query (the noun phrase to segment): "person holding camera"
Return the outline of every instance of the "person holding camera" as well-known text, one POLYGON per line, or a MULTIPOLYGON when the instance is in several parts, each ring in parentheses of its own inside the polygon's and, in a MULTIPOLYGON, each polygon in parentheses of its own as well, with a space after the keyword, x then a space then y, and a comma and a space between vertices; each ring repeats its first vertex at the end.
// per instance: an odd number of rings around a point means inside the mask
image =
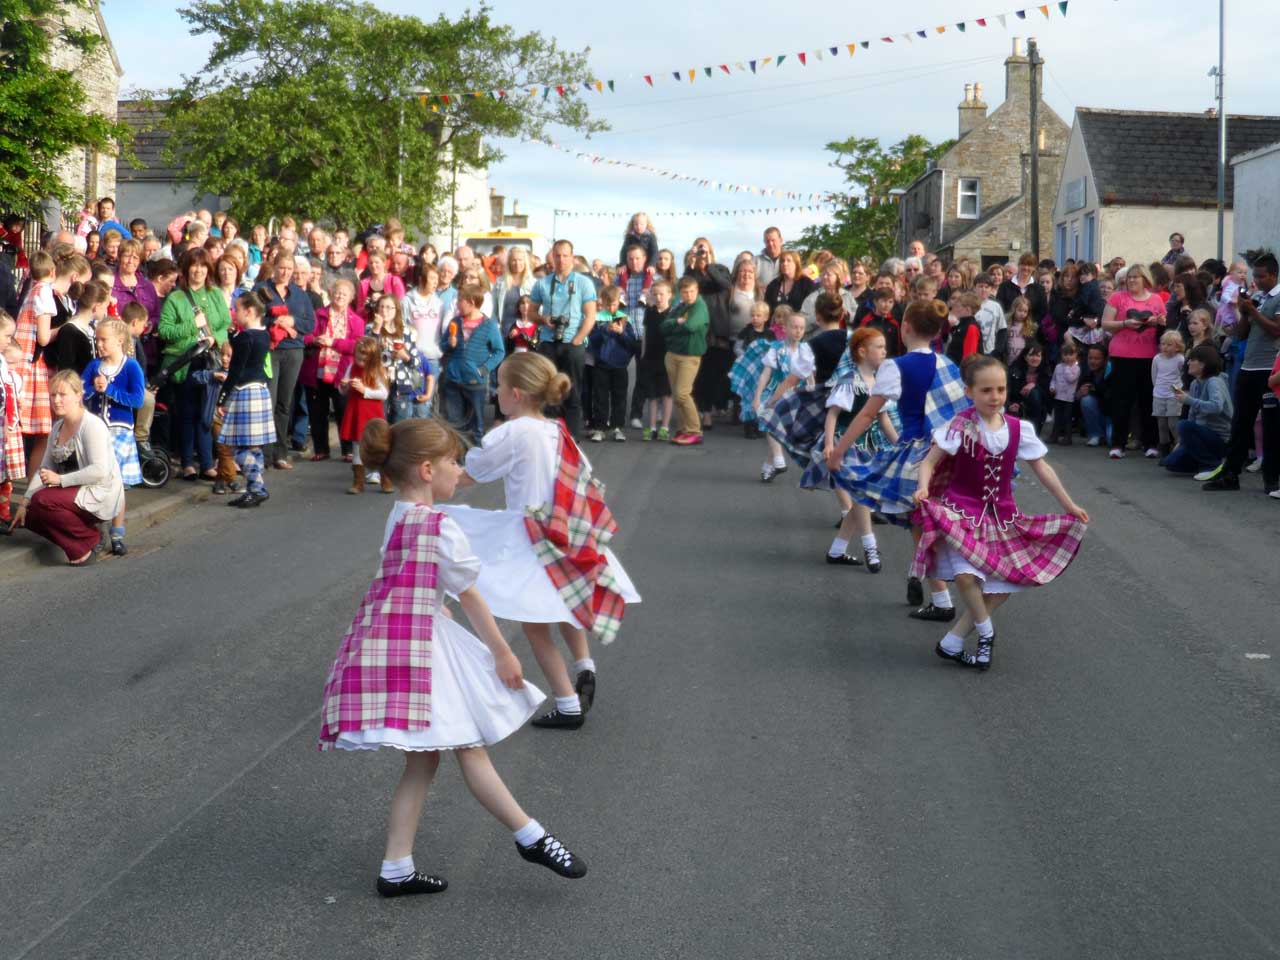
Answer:
POLYGON ((536 282, 529 296, 537 307, 542 321, 537 350, 553 362, 558 370, 569 376, 572 386, 560 407, 571 435, 577 440, 582 431, 583 423, 581 392, 585 369, 585 343, 596 321, 597 295, 595 284, 588 277, 575 273, 573 245, 569 240, 559 240, 554 244, 549 258, 554 271, 536 282))
POLYGON ((730 317, 729 304, 733 281, 728 268, 717 262, 710 242, 705 236, 695 239, 685 277, 696 280, 699 296, 706 308, 709 325, 706 335, 706 346, 694 386, 694 401, 701 412, 703 428, 711 428, 713 411, 728 411, 730 404, 729 374, 734 362, 732 327, 730 317))
MULTIPOLYGON (((207 251, 196 247, 183 255, 178 286, 165 299, 156 333, 162 345, 162 364, 174 361, 203 340, 220 345, 226 342, 231 320, 225 297, 219 289, 208 282, 211 278, 211 261, 207 251)), ((184 480, 195 481, 199 475, 211 481, 217 480, 214 464, 212 432, 203 422, 203 389, 188 376, 189 365, 174 371, 170 377, 176 408, 174 415, 184 480), (199 473, 194 465, 198 455, 199 473)))

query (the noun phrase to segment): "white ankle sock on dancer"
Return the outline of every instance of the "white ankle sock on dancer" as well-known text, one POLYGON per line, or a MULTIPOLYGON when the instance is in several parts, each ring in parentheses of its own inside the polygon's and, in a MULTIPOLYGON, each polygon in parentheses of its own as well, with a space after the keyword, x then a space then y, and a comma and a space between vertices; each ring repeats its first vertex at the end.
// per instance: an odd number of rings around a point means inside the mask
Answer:
POLYGON ((994 629, 990 616, 986 619, 979 622, 975 622, 974 626, 979 636, 985 638, 993 637, 994 629))
POLYGON ((942 649, 948 653, 953 654, 960 652, 964 649, 964 639, 953 632, 948 632, 940 642, 942 649))
POLYGON ((593 658, 584 658, 573 663, 573 671, 576 672, 588 671, 595 672, 596 668, 595 662, 593 658))
POLYGON ((785 467, 786 463, 785 459, 781 454, 772 459, 772 464, 775 469, 781 469, 785 467))
POLYGON ((582 712, 579 696, 575 694, 567 697, 555 697, 556 708, 561 714, 576 715, 582 712))
POLYGON ((517 843, 524 847, 532 846, 542 839, 547 833, 538 821, 531 819, 526 825, 513 833, 514 838, 517 843))
POLYGON ((837 536, 834 539, 828 551, 828 555, 832 557, 838 557, 842 556, 847 552, 848 544, 847 540, 837 536))
POLYGON ((931 593, 931 601, 936 608, 943 609, 951 609, 953 606, 952 600, 948 591, 944 590, 931 593))
POLYGON ((380 878, 393 882, 399 882, 413 875, 415 871, 413 855, 395 860, 383 860, 380 872, 380 878))

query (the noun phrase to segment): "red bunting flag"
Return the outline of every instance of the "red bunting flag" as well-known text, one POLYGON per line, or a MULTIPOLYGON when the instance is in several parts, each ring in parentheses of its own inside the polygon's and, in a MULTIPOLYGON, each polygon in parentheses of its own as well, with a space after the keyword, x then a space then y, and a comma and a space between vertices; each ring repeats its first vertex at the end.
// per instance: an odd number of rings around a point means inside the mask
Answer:
POLYGON ((565 95, 565 87, 562 85, 557 85, 556 89, 559 95, 563 98, 565 95))
POLYGON ((729 67, 725 64, 718 65, 722 71, 726 74, 730 74, 731 72, 729 67))
POLYGON ((886 37, 888 36, 880 38, 883 42, 892 44, 894 41, 892 37, 886 37))
POLYGON ((802 52, 797 54, 798 58, 802 65, 806 65, 806 54, 802 52))
POLYGON ((978 18, 975 22, 980 26, 985 27, 987 26, 987 22, 985 18, 978 18))
POLYGON ((652 75, 644 75, 645 80, 650 87, 654 86, 652 75))
POLYGON ((450 95, 441 95, 441 99, 443 103, 448 104, 450 103, 450 95))

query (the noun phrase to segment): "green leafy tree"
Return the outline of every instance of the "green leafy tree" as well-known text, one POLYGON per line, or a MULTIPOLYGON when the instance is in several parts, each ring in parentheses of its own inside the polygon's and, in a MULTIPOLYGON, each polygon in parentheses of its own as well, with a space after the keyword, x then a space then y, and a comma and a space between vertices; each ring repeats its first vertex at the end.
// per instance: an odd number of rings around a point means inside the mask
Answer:
POLYGON ((480 168, 501 157, 482 137, 539 135, 551 122, 589 133, 606 127, 590 119, 581 92, 589 78, 585 52, 565 52, 537 33, 517 35, 510 27, 492 22, 487 7, 430 22, 387 13, 355 0, 198 0, 180 11, 195 35, 212 35, 215 44, 203 69, 168 96, 163 123, 171 133, 169 155, 205 191, 231 197, 233 210, 243 219, 260 219, 287 212, 334 218, 343 225, 361 226, 399 211, 410 226, 446 216, 453 163, 480 168), (546 84, 563 85, 566 94, 542 95, 546 84))
POLYGON ((48 61, 55 42, 65 43, 88 56, 103 42, 101 36, 74 28, 65 21, 68 7, 92 9, 87 0, 3 0, 0 4, 0 210, 33 211, 44 199, 55 199, 65 207, 85 200, 58 177, 59 162, 73 149, 86 148, 113 154, 130 141, 128 127, 86 107, 86 93, 72 71, 53 68, 48 61))
POLYGON ((833 223, 806 228, 801 237, 801 244, 810 248, 825 248, 846 259, 869 257, 878 262, 894 255, 898 251, 899 206, 890 199, 890 190, 907 187, 924 171, 929 161, 937 159, 954 144, 954 140, 934 144, 921 135, 913 134, 885 149, 877 138, 852 138, 827 144, 825 149, 837 155, 830 165, 842 171, 846 184, 853 193, 861 195, 858 203, 845 205, 835 213, 833 223))

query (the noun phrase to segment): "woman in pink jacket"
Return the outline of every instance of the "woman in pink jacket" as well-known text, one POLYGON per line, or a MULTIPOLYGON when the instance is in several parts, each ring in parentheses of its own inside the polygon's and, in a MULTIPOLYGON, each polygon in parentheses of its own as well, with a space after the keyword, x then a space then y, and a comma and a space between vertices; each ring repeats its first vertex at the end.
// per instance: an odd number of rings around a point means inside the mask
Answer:
MULTIPOLYGON (((316 310, 316 324, 314 332, 303 337, 306 352, 298 379, 306 391, 314 452, 311 460, 316 462, 330 459, 329 418, 331 409, 336 420, 341 422, 345 400, 338 387, 351 365, 355 344, 364 335, 365 321, 350 307, 356 289, 346 278, 338 278, 330 289, 330 306, 316 310)), ((344 460, 351 461, 351 443, 342 440, 341 445, 344 460)))

